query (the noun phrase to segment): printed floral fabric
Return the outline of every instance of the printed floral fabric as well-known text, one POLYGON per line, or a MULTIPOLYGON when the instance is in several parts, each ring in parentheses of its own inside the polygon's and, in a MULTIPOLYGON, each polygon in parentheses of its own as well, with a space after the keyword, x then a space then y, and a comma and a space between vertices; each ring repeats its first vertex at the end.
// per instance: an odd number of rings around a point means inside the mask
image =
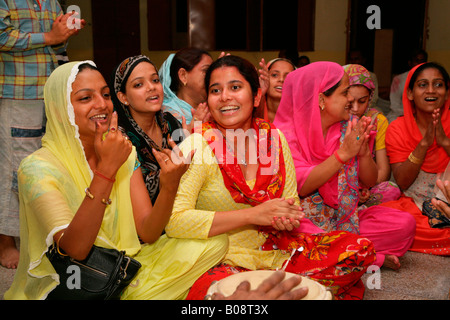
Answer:
MULTIPOLYGON (((375 254, 372 242, 365 238, 342 231, 335 231, 330 233, 316 234, 297 234, 294 241, 287 242, 285 237, 278 234, 270 235, 265 245, 266 250, 272 250, 273 244, 281 250, 287 250, 293 253, 292 257, 284 264, 285 271, 308 277, 329 288, 336 299, 342 300, 351 299, 363 299, 364 287, 360 279, 366 270, 375 260, 375 254)), ((198 279, 188 294, 187 300, 202 300, 211 284, 235 273, 249 271, 248 269, 222 264, 211 269, 198 279)))
MULTIPOLYGON (((306 217, 312 221, 317 226, 326 231, 341 230, 359 234, 359 221, 357 208, 359 199, 358 166, 358 160, 354 158, 341 168, 338 174, 338 208, 336 209, 324 203, 322 195, 318 192, 302 199, 302 204, 306 217)), ((341 144, 345 134, 347 123, 343 122, 341 128, 341 144)))

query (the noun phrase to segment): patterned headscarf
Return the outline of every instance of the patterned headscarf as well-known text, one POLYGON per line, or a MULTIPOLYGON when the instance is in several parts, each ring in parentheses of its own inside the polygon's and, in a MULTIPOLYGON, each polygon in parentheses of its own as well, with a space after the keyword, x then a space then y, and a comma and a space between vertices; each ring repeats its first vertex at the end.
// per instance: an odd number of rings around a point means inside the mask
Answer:
MULTIPOLYGON (((124 92, 127 81, 133 70, 139 63, 146 62, 151 64, 156 68, 149 58, 139 54, 138 56, 130 57, 121 62, 114 71, 111 82, 112 92, 111 94, 115 109, 118 114, 118 124, 121 131, 127 135, 136 148, 144 179, 153 204, 159 193, 159 178, 160 168, 152 152, 152 148, 161 151, 164 149, 170 149, 168 139, 176 129, 182 129, 181 125, 170 113, 158 111, 155 116, 157 122, 162 132, 162 148, 155 143, 142 129, 133 118, 129 111, 128 106, 124 105, 117 97, 118 92, 124 92)), ((183 139, 183 136, 174 135, 173 138, 177 144, 183 139)))
POLYGON ((344 70, 348 75, 349 77, 349 82, 350 86, 357 85, 361 85, 365 87, 369 90, 370 94, 370 101, 372 100, 375 90, 375 84, 371 76, 369 71, 364 67, 360 65, 356 64, 351 64, 343 66, 344 70))

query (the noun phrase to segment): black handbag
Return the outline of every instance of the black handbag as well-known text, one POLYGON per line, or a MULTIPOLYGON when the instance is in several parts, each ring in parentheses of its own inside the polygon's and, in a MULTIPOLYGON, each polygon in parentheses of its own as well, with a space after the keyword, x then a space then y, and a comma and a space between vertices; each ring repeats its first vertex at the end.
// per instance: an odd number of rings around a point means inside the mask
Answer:
POLYGON ((428 220, 430 227, 435 228, 441 228, 450 227, 450 219, 448 218, 442 213, 432 204, 431 200, 427 200, 423 202, 422 210, 422 214, 428 217, 428 220))
MULTIPOLYGON (((63 255, 58 252, 56 244, 53 244, 46 254, 60 278, 60 283, 47 297, 48 300, 119 300, 122 292, 131 282, 136 275, 141 266, 139 262, 125 255, 125 251, 120 251, 113 249, 107 249, 93 245, 91 250, 86 259, 82 261, 78 261, 66 255, 63 255), (74 274, 73 270, 79 270, 80 288, 69 288, 67 280, 74 274), (71 266, 76 266, 75 268, 67 269, 71 266)), ((73 277, 68 281, 72 283, 73 277)))

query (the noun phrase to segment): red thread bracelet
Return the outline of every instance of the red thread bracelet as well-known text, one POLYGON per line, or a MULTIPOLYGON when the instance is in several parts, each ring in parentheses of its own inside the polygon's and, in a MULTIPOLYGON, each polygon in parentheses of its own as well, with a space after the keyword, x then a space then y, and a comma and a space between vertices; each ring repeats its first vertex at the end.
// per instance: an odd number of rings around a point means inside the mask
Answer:
POLYGON ((115 181, 115 179, 111 179, 105 176, 96 170, 94 170, 94 174, 112 183, 116 182, 115 181))
POLYGON ((333 154, 339 163, 344 164, 346 163, 341 159, 337 153, 337 149, 333 154))

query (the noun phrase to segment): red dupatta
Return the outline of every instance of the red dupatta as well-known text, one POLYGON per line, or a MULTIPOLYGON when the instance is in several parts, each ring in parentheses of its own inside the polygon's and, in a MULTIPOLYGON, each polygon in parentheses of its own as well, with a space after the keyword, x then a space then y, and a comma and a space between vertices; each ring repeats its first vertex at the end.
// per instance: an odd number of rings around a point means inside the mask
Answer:
POLYGON ((259 165, 257 173, 255 185, 252 189, 248 186, 234 153, 227 141, 214 122, 207 122, 203 124, 201 134, 208 142, 215 155, 224 180, 225 185, 235 202, 240 203, 245 203, 255 206, 271 199, 280 198, 284 189, 286 173, 280 137, 274 125, 259 118, 254 118, 252 125, 253 132, 256 136, 257 146, 257 155, 256 159, 259 165))

